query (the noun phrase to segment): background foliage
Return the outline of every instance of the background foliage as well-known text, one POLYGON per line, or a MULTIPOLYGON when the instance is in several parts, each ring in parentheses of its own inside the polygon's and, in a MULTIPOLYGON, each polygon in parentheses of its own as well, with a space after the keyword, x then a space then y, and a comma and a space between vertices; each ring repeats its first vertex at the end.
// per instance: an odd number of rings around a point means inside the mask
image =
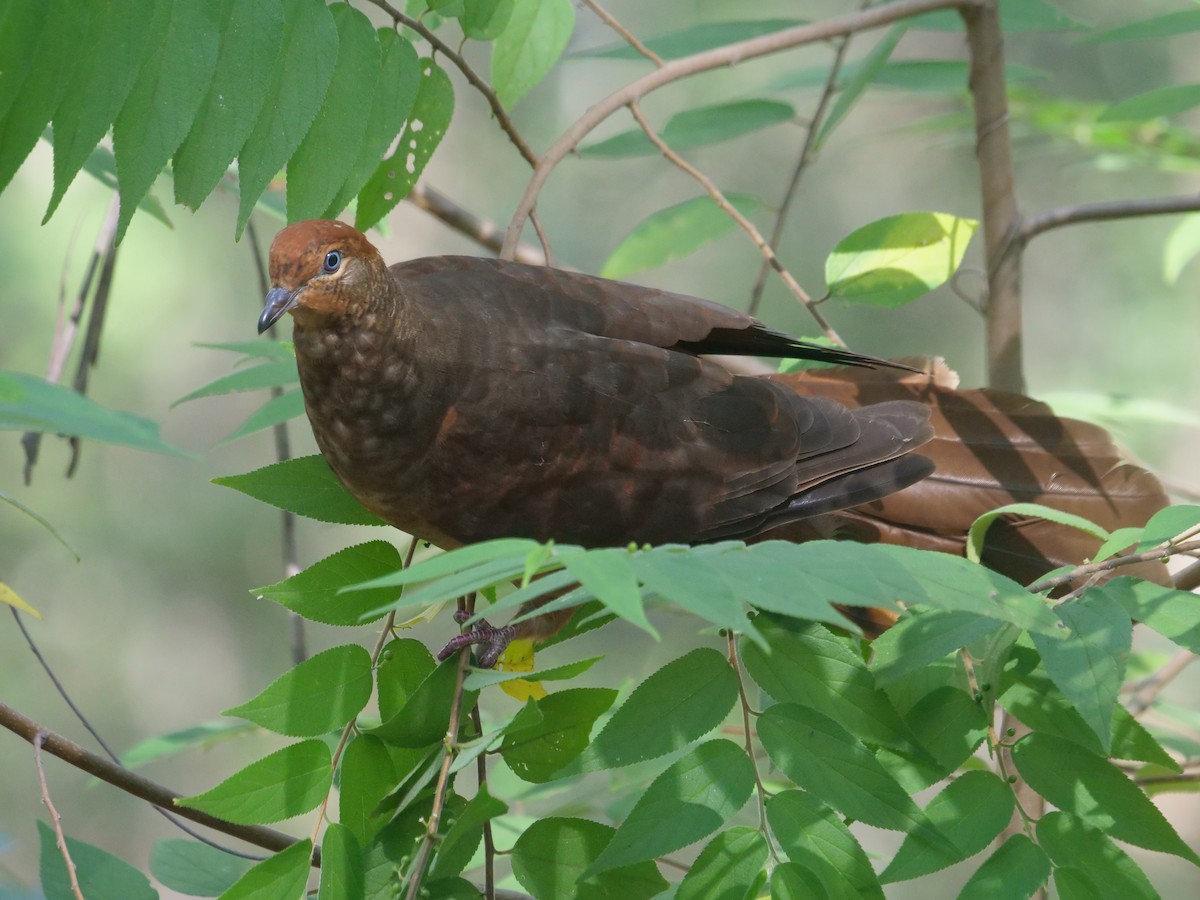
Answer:
MULTIPOLYGON (((0 422, 84 436, 76 482, 58 479, 68 454, 49 439, 29 489, 17 483, 24 460, 15 440, 1 448, 6 494, 47 520, 81 560, 16 509, 4 516, 3 582, 54 623, 29 625, 56 671, 110 742, 211 813, 237 823, 295 819, 294 834, 311 834, 343 725, 362 716, 343 757, 321 878, 329 897, 376 890, 418 851, 458 680, 453 663, 436 668, 416 637, 445 640, 447 616, 404 633, 371 660, 372 630, 310 629, 311 658, 258 693, 289 666, 284 618, 247 586, 317 622, 349 626, 395 602, 397 580, 347 595, 336 589, 396 570, 401 557, 313 464, 282 480, 312 503, 298 527, 300 574, 279 569, 279 516, 206 480, 257 469, 272 458, 265 427, 299 413, 287 348, 249 339, 260 293, 251 253, 228 240, 248 224, 335 214, 353 199, 356 223, 388 222, 387 257, 478 249, 399 200, 420 175, 502 227, 530 171, 448 55, 460 44, 532 147, 546 147, 585 107, 648 68, 587 10, 552 1, 438 3, 421 21, 446 43, 437 54, 375 6, 296 1, 58 3, 9 5, 0 24, 0 184, 0 223, 10 255, 0 422), (152 423, 63 400, 26 373, 44 372, 56 293, 73 297, 85 264, 79 225, 123 238, 92 398, 163 422, 165 444, 152 423), (101 221, 115 172, 120 205, 101 221), (267 405, 249 389, 284 386, 267 405), (91 440, 161 452, 152 457, 91 440)), ((1150 778, 1197 756, 1186 688, 1165 691, 1143 729, 1115 702, 1121 681, 1153 672, 1170 645, 1148 634, 1129 658, 1131 615, 1184 648, 1196 649, 1191 600, 1118 581, 1059 611, 1081 640, 1061 641, 1051 614, 1027 592, 962 561, 852 548, 766 549, 595 555, 508 545, 487 561, 457 556, 429 587, 400 597, 413 611, 540 566, 565 567, 623 619, 537 657, 548 696, 520 703, 496 688, 496 674, 470 673, 462 688, 481 697, 484 739, 465 733, 441 838, 426 863, 443 896, 465 891, 459 871, 481 884, 479 838, 488 820, 523 892, 571 897, 577 877, 603 895, 648 896, 683 874, 652 859, 695 860, 675 895, 795 895, 904 896, 904 890, 1027 895, 1052 871, 1060 895, 1153 896, 1131 853, 1163 895, 1194 878, 1195 822, 1166 796, 1167 821, 1105 756, 1146 762, 1150 778), (996 697, 1035 731, 1012 754, 1019 775, 1058 808, 996 850, 987 847, 1011 815, 1012 791, 973 761, 996 697), (877 644, 869 665, 855 639, 787 615, 836 624, 828 599, 878 604, 885 595, 928 606, 877 644), (816 587, 810 607, 776 609, 764 588, 754 622, 727 584, 745 585, 748 568, 816 587), (760 772, 742 748, 742 702, 721 640, 679 609, 739 632, 760 772), (972 686, 946 653, 966 645, 990 670, 972 686), (486 791, 471 781, 479 752, 495 749, 486 791), (980 578, 1009 606, 980 608, 980 578), (639 585, 677 605, 640 602, 639 585), (951 783, 920 792, 966 764, 951 783)), ((1003 3, 1021 202, 1034 211, 1086 200, 1179 194, 1192 189, 1195 9, 1177 5, 1133 27, 1123 6, 1003 3)), ((1146 219, 1056 232, 1034 243, 1026 258, 1027 374, 1037 393, 1056 391, 1063 409, 1105 417, 1172 482, 1194 483, 1195 368, 1194 223, 1146 219)), ((810 293, 909 301, 922 291, 862 290, 853 265, 882 244, 874 221, 915 208, 979 218, 960 26, 944 16, 919 28, 871 33, 853 41, 780 252, 810 293)), ((759 257, 693 182, 662 161, 643 132, 614 116, 555 175, 537 206, 559 261, 742 304, 759 257)), ((644 101, 659 135, 717 179, 737 209, 767 229, 830 66, 830 48, 813 47, 690 78, 644 101)), ((137 802, 51 762, 48 776, 81 873, 104 867, 120 896, 153 896, 141 869, 163 884, 214 894, 231 885, 245 866, 182 838, 137 802)), ((847 305, 829 314, 853 346, 883 354, 940 352, 972 382, 984 371, 977 313, 945 289, 900 311, 847 305)), ((0 851, 16 895, 38 877, 48 896, 70 896, 50 829, 32 826, 40 792, 26 745, 6 740, 0 851)), ((745 14, 734 5, 661 3, 612 10, 665 59, 792 25, 790 5, 756 9, 757 24, 713 27, 745 14)), ((79 735, 12 628, 0 635, 6 701, 55 731, 79 735)), ((303 889, 309 847, 300 842, 255 870, 277 897, 303 889)), ((774 325, 813 333, 792 298, 772 284, 758 312, 774 325)), ((977 239, 954 286, 971 301, 982 285, 977 239)), ((1195 525, 1185 510, 1146 541, 1195 525)), ((815 4, 801 14, 813 20, 848 9, 815 4)), ((312 451, 302 424, 295 455, 312 451)))

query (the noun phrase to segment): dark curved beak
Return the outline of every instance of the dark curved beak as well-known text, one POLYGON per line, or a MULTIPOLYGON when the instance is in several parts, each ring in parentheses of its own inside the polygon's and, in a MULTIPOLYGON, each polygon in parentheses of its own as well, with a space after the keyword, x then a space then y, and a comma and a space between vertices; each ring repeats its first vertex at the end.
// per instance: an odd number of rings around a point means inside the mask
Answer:
POLYGON ((262 334, 294 306, 297 292, 278 287, 273 287, 266 296, 264 309, 258 321, 258 333, 262 334))

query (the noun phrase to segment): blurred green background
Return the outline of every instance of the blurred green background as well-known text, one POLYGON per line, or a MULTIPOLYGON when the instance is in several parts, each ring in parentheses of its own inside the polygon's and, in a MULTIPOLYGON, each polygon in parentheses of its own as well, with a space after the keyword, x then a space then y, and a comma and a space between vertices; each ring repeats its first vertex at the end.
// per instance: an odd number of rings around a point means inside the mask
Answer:
MULTIPOLYGON (((232 240, 237 198, 219 192, 197 214, 169 206, 173 229, 139 214, 119 251, 109 315, 89 394, 107 406, 154 418, 168 442, 197 454, 182 460, 85 442, 76 477, 65 480, 66 442, 48 436, 30 486, 23 485, 19 434, 0 435, 0 487, 50 520, 82 557, 79 563, 30 519, 0 507, 0 578, 46 616, 25 622, 75 701, 118 752, 151 736, 205 722, 255 693, 290 665, 286 612, 248 591, 282 578, 279 514, 208 480, 273 462, 271 432, 213 448, 266 398, 263 392, 193 401, 171 410, 172 401, 230 370, 234 355, 195 346, 197 342, 251 340, 261 300, 249 244, 232 240)), ((1189 266, 1174 287, 1163 283, 1162 246, 1177 220, 1158 218, 1062 229, 1034 241, 1025 257, 1026 371, 1032 393, 1077 391, 1155 399, 1199 416, 1200 265, 1189 266)), ((905 93, 873 89, 837 132, 802 183, 779 255, 811 294, 821 295, 824 257, 842 236, 875 218, 918 208, 978 216, 977 174, 968 130, 933 126, 935 117, 964 114, 962 97, 905 93)), ((0 242, 5 272, 0 291, 0 368, 38 374, 45 372, 61 292, 72 302, 111 195, 82 175, 49 225, 39 226, 51 185, 51 149, 43 142, 0 198, 0 242)), ((627 161, 568 159, 555 173, 537 205, 558 262, 594 273, 629 230, 650 213, 700 193, 693 181, 653 156, 627 161)), ((1067 36, 1030 34, 1009 38, 1009 59, 1050 72, 1042 89, 1081 101, 1110 102, 1153 87, 1200 81, 1200 36, 1109 46, 1075 46, 1067 36)), ((1196 167, 1135 165, 1029 132, 1014 120, 1019 199, 1026 215, 1064 204, 1195 192, 1196 167)), ((486 107, 455 73, 456 116, 425 181, 503 228, 530 171, 490 120, 486 107)), ((973 386, 983 378, 982 321, 966 303, 944 288, 902 310, 824 309, 854 348, 879 355, 940 354, 973 386)), ((180 835, 144 805, 53 760, 47 775, 68 835, 97 843, 143 869, 154 838, 180 835)), ((43 816, 30 746, 5 732, 0 737, 0 896, 37 883, 35 818, 43 816)), ((569 58, 515 110, 515 119, 534 148, 545 148, 585 107, 643 71, 638 63, 569 58)), ((827 64, 830 49, 817 47, 704 75, 654 94, 644 108, 660 126, 673 111, 739 97, 777 96, 811 111, 815 89, 774 90, 787 71, 827 64)), ((802 135, 799 126, 788 125, 688 154, 726 190, 758 194, 772 207, 783 193, 802 135)), ((638 277, 643 282, 744 307, 761 258, 738 232, 689 257, 638 277)), ((633 683, 697 640, 694 620, 661 612, 662 645, 617 624, 584 639, 608 657, 588 675, 594 683, 633 683)), ((14 624, 0 625, 0 688, 3 700, 51 729, 93 746, 35 662, 14 624)), ((1174 486, 1200 491, 1200 427, 1142 421, 1120 430, 1122 444, 1174 486)), ((279 743, 256 735, 148 766, 145 774, 185 793, 199 792, 279 743)), ((746 17, 745 5, 725 0, 613 1, 610 9, 638 35, 649 36, 700 21, 746 17)), ((389 261, 430 254, 480 252, 474 245, 408 203, 399 206, 378 242, 389 261)), ((297 528, 301 566, 379 532, 301 522, 297 528)), ((961 34, 910 32, 893 58, 963 57, 961 34)), ((815 331, 778 282, 771 281, 760 315, 773 325, 804 335, 815 331)), ((1165 896, 1194 883, 1194 873, 1180 860, 1134 851, 1165 896)), ((1114 0, 1063 0, 1061 10, 1091 24, 1128 19, 1128 4, 1114 0)), ((754 6, 753 16, 818 18, 847 11, 852 4, 765 2, 754 6)), ((1200 823, 1188 794, 1160 799, 1186 841, 1200 843, 1200 823)), ((892 887, 895 897, 939 896, 962 882, 951 872, 892 887)), ((612 43, 613 34, 581 8, 571 50, 612 43)), ((375 632, 308 628, 310 650, 354 640, 373 645, 375 632)), ((983 285, 978 237, 958 283, 972 295, 983 285)), ((446 616, 415 633, 432 646, 446 640, 454 626, 446 616)), ((305 421, 290 425, 294 454, 316 452, 305 421)), ((893 846, 893 836, 868 829, 867 848, 893 846)), ((1138 16, 1187 6, 1164 2, 1138 4, 1138 16)), ((283 224, 259 212, 257 224, 266 240, 283 224)), ((632 121, 618 114, 595 137, 626 130, 632 121)), ((859 57, 879 38, 875 33, 854 41, 850 57, 859 57)), ((1167 694, 1190 698, 1196 683, 1184 677, 1167 694)), ((164 178, 154 191, 166 204, 171 186, 164 178)), ((765 232, 769 214, 754 217, 765 232)))

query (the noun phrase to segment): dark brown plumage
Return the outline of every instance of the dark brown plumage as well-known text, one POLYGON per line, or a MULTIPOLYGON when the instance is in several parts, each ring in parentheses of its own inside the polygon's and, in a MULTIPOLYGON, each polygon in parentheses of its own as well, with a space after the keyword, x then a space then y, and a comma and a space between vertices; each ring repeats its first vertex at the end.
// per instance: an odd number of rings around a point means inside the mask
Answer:
POLYGON ((801 396, 783 381, 732 374, 698 354, 715 353, 814 358, 858 365, 883 361, 797 341, 733 310, 699 299, 547 268, 465 257, 428 258, 388 267, 364 235, 339 222, 315 220, 286 227, 271 246, 270 272, 273 283, 259 331, 290 311, 295 319, 295 348, 307 411, 320 449, 338 477, 364 505, 394 526, 445 547, 498 536, 520 536, 593 546, 744 538, 785 523, 879 499, 928 475, 929 462, 911 452, 931 438, 927 407, 911 400, 889 401, 852 410, 827 398, 801 396))

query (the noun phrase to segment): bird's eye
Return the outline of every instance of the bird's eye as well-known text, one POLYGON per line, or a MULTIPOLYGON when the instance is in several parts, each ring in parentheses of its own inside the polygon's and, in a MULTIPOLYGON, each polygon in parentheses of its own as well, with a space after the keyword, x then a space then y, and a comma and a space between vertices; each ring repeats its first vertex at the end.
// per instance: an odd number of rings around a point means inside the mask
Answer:
POLYGON ((332 274, 337 271, 342 262, 342 253, 338 250, 331 250, 326 255, 323 262, 323 272, 332 274))

